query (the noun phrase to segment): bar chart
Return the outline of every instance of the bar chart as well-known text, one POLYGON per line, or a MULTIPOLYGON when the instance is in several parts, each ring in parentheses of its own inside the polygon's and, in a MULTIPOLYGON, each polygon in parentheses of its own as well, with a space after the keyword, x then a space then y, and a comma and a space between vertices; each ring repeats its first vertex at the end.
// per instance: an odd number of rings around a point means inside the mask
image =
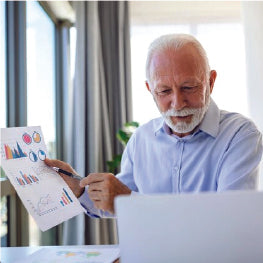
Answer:
POLYGON ((38 183, 39 182, 39 178, 36 176, 28 174, 30 175, 28 175, 24 174, 21 170, 20 172, 20 176, 18 177, 16 177, 16 179, 19 185, 23 186, 35 183, 38 183))
POLYGON ((60 204, 63 206, 65 206, 73 202, 70 196, 64 187, 63 190, 61 197, 60 204))

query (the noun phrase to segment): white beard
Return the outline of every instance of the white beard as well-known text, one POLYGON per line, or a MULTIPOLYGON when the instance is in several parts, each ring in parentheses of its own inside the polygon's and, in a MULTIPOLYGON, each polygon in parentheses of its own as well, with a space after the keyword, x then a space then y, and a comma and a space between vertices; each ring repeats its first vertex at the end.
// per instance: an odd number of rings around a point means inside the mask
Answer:
POLYGON ((181 110, 169 109, 169 110, 165 112, 161 112, 162 115, 166 123, 174 132, 179 133, 188 133, 194 130, 201 122, 209 106, 210 102, 210 96, 207 96, 205 105, 203 107, 199 108, 189 108, 181 110), (190 116, 188 115, 192 115, 192 119, 190 123, 188 123, 184 121, 178 121, 174 124, 171 117, 184 116, 190 116))

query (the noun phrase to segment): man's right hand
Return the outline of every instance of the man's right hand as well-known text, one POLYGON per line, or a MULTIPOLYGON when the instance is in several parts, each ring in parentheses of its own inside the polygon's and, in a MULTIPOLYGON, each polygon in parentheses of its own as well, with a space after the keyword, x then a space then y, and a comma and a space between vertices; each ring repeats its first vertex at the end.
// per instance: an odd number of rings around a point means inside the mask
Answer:
MULTIPOLYGON (((64 180, 70 188, 77 198, 81 196, 85 189, 84 187, 80 187, 80 180, 70 177, 70 176, 59 173, 59 174, 64 180)), ((59 160, 53 160, 46 158, 44 162, 45 162, 45 164, 51 167, 57 167, 69 172, 74 173, 72 174, 77 174, 76 172, 69 164, 59 160)))

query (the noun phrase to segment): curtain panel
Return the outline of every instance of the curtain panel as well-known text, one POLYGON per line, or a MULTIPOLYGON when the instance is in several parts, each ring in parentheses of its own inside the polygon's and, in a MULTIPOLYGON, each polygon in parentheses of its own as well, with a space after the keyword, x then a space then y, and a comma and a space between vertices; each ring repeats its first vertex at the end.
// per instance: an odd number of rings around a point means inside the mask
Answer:
MULTIPOLYGON (((82 177, 92 172, 107 172, 106 160, 111 160, 114 155, 121 153, 123 149, 120 143, 116 139, 116 133, 122 127, 125 122, 132 120, 131 98, 131 76, 130 53, 130 44, 128 2, 110 1, 105 2, 99 1, 73 1, 73 6, 76 12, 76 26, 77 36, 75 77, 73 93, 73 102, 71 153, 68 160, 82 177)), ((87 216, 80 216, 72 219, 64 225, 64 244, 113 244, 118 242, 116 227, 116 223, 114 219, 92 219, 87 216)))

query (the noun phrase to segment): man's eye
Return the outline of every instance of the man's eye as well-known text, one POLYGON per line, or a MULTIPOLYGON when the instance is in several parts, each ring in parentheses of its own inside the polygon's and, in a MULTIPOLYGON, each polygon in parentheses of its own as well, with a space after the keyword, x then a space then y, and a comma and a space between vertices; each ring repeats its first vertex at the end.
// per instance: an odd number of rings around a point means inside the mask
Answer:
POLYGON ((157 91, 157 95, 166 95, 171 93, 171 90, 170 89, 166 89, 166 90, 157 91))
POLYGON ((183 86, 181 89, 185 91, 193 91, 198 87, 196 86, 183 86))

